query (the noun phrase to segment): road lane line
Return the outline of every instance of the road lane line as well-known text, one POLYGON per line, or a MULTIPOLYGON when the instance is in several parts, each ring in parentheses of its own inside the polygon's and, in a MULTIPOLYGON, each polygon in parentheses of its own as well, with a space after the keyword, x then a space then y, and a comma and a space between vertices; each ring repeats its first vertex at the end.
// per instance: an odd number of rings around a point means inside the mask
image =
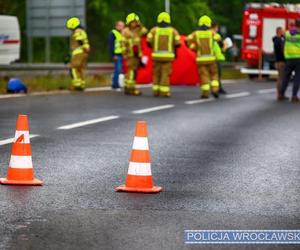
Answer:
MULTIPOLYGON (((13 143, 15 139, 16 138, 7 138, 9 139, 0 140, 0 146, 13 143)), ((38 137, 41 135, 30 134, 32 135, 28 136, 31 138, 38 137)))
POLYGON ((241 93, 237 93, 225 95, 225 98, 229 99, 243 97, 249 96, 251 94, 248 92, 239 92, 241 93))
POLYGON ((62 126, 57 128, 57 129, 62 130, 66 130, 80 127, 89 125, 94 124, 111 120, 117 119, 120 117, 118 116, 107 116, 109 117, 105 117, 89 120, 85 121, 71 124, 62 126))
POLYGON ((175 105, 170 104, 168 105, 157 106, 153 107, 139 110, 132 111, 133 114, 140 114, 152 112, 161 110, 168 109, 175 107, 175 105))
POLYGON ((267 89, 262 89, 257 91, 258 94, 265 94, 272 93, 276 93, 276 88, 271 88, 267 89))
POLYGON ((183 103, 190 105, 194 104, 203 103, 214 101, 216 99, 210 98, 208 99, 202 99, 194 100, 186 101, 183 103))

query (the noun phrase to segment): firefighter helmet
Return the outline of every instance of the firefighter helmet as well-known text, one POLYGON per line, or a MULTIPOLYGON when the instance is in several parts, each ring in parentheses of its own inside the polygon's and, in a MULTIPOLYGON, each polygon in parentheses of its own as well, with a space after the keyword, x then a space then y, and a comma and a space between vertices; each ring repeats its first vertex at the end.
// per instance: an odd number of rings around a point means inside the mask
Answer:
POLYGON ((132 22, 135 21, 139 22, 139 16, 138 15, 134 13, 131 13, 127 15, 126 20, 126 25, 127 25, 132 22))
POLYGON ((68 19, 66 23, 66 27, 69 29, 73 30, 79 26, 80 24, 80 19, 76 17, 72 17, 68 19))
POLYGON ((206 15, 203 16, 202 15, 199 19, 198 24, 200 26, 204 26, 211 27, 212 21, 210 17, 206 15))
POLYGON ((171 22, 171 18, 169 13, 165 12, 161 12, 158 16, 157 19, 157 23, 161 23, 164 22, 170 24, 171 22))

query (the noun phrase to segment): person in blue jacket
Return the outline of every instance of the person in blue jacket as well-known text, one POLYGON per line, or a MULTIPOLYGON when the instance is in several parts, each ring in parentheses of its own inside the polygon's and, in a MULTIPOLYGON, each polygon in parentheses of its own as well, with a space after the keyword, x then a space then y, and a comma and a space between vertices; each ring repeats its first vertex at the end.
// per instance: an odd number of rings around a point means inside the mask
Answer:
POLYGON ((124 27, 124 22, 122 21, 117 21, 115 24, 115 28, 109 33, 109 37, 108 41, 109 49, 111 55, 114 62, 114 72, 112 82, 112 88, 116 90, 120 90, 119 81, 119 76, 122 72, 123 60, 122 51, 123 53, 122 44, 122 35, 121 33, 124 27))

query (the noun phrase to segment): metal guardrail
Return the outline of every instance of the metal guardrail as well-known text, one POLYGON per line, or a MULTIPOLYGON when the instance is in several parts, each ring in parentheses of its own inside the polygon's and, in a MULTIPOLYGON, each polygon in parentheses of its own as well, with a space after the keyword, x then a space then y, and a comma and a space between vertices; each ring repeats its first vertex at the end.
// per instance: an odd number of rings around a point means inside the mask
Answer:
MULTIPOLYGON (((47 75, 65 75, 69 74, 69 68, 67 65, 59 63, 49 63, 51 64, 43 63, 35 63, 31 64, 21 63, 16 63, 9 65, 0 65, 0 77, 9 76, 27 76, 32 75, 30 76, 47 75)), ((87 69, 87 74, 91 75, 106 74, 110 74, 114 71, 114 67, 112 63, 89 63, 87 69)), ((237 63, 225 62, 221 64, 225 68, 230 68, 239 69, 246 65, 240 62, 237 63)))
MULTIPOLYGON (((66 64, 53 63, 49 64, 39 63, 30 64, 16 63, 17 64, 5 65, 0 65, 0 76, 25 75, 51 75, 53 74, 58 75, 62 75, 69 74, 69 68, 66 64)), ((89 63, 87 69, 87 73, 92 75, 103 74, 109 74, 113 72, 114 67, 112 63, 89 63)))

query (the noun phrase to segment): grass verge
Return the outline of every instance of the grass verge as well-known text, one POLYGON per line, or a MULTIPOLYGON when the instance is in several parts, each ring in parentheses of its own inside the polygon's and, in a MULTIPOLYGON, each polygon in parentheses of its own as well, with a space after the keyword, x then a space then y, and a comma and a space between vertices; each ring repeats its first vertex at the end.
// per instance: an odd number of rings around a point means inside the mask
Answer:
MULTIPOLYGON (((27 76, 19 77, 28 88, 29 92, 47 91, 58 90, 68 90, 71 86, 71 77, 64 75, 49 75, 45 76, 37 76, 33 77, 27 76)), ((112 83, 109 75, 95 75, 91 76, 86 76, 86 83, 87 87, 95 87, 108 86, 112 83)), ((0 93, 2 94, 6 93, 7 79, 3 78, 0 78, 0 93)))
MULTIPOLYGON (((19 78, 24 82, 28 88, 29 92, 47 91, 58 90, 65 90, 70 88, 71 84, 71 78, 66 75, 48 75, 44 76, 34 76, 36 77, 28 76, 24 76, 19 78)), ((87 76, 86 79, 87 87, 93 87, 110 86, 111 82, 110 75, 95 75, 91 76, 87 76)), ((246 78, 247 75, 241 74, 239 70, 230 68, 223 68, 222 73, 222 79, 241 79, 246 78)), ((3 78, 0 78, 0 94, 6 93, 7 79, 3 78)))

